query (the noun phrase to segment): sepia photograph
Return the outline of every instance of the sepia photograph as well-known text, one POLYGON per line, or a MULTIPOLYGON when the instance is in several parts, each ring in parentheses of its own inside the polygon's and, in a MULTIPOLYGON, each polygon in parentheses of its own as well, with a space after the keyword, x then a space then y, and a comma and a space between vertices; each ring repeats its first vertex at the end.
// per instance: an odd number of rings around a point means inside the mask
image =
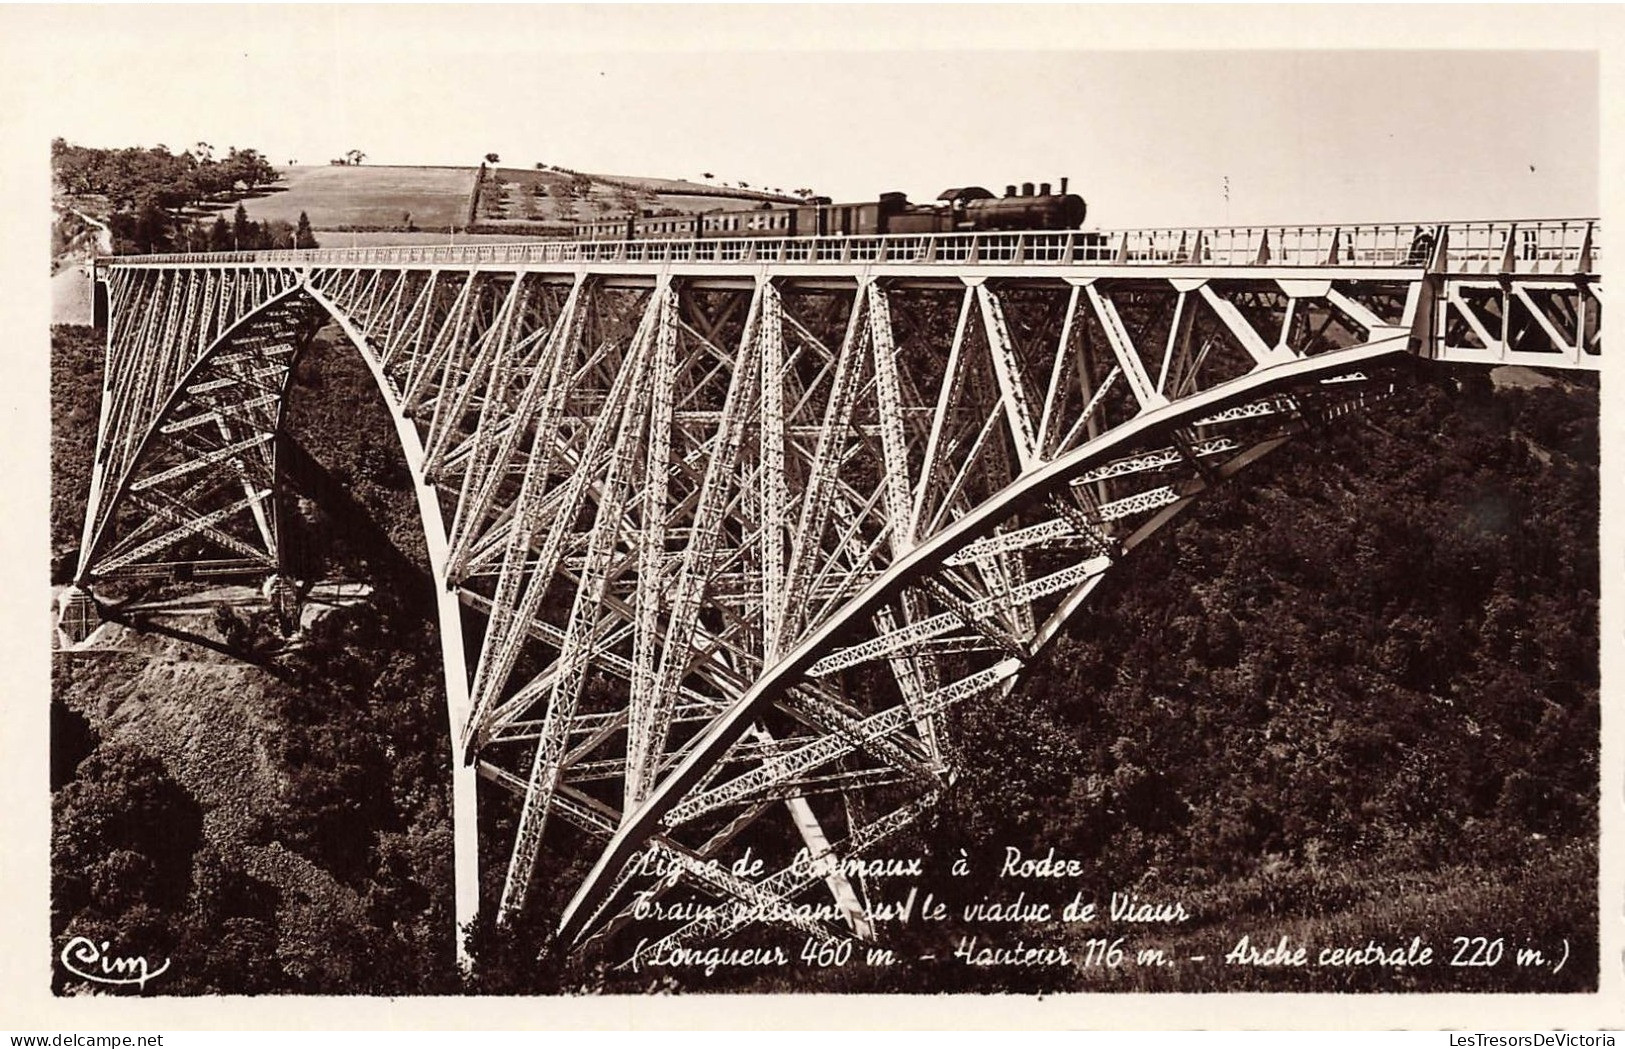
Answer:
POLYGON ((25 115, 6 137, 7 215, 30 305, 8 329, 40 358, 13 395, 38 422, 21 463, 42 541, 14 550, 19 656, 41 670, 5 735, 34 771, 17 777, 18 851, 8 976, 62 1023, 135 998, 171 1026, 282 1026, 277 1000, 344 1010, 456 998, 513 1026, 549 1026, 565 1013, 620 1027, 628 1009, 702 995, 741 1025, 825 1024, 816 1001, 864 1003, 871 1023, 933 1023, 1014 994, 1081 1024, 1099 1002, 1128 1025, 1190 1025, 1158 1002, 1271 1002, 1266 1027, 1308 1023, 1288 1002, 1346 999, 1333 1026, 1435 1027, 1405 1011, 1451 995, 1453 1027, 1520 1015, 1618 1021, 1620 887, 1603 834, 1622 786, 1604 762, 1605 601, 1618 553, 1603 540, 1604 46, 1573 16, 1546 35, 1499 32, 1532 14, 1503 8, 1478 37, 1449 37, 1446 9, 1370 8, 1389 36, 1323 34, 1318 11, 1276 41, 1240 9, 264 5, 0 10, 21 62, 0 84, 25 115), (247 1021, 195 1012, 246 995, 247 1021))

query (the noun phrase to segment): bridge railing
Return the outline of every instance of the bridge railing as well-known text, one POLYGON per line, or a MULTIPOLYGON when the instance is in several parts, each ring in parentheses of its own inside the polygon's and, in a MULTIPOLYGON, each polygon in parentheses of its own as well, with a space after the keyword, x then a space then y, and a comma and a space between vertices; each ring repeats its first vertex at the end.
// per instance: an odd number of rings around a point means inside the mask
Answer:
POLYGON ((1600 253, 1596 240, 1601 225, 1594 219, 1549 219, 1527 221, 1167 228, 1107 231, 1003 232, 869 236, 737 238, 610 241, 556 241, 460 245, 415 245, 117 257, 101 260, 115 264, 448 265, 605 264, 965 264, 1252 267, 1262 266, 1403 268, 1432 266, 1453 273, 1596 273, 1600 253))

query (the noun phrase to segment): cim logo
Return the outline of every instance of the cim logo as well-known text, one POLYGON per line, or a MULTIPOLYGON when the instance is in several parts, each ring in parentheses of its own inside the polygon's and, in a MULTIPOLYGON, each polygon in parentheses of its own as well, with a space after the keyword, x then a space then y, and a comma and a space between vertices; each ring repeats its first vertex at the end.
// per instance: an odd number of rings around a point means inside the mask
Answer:
POLYGON ((143 989, 148 981, 159 976, 169 968, 170 960, 166 959, 154 969, 145 957, 140 955, 120 956, 110 953, 110 942, 104 940, 99 944, 87 937, 80 936, 69 940, 60 953, 59 959, 66 972, 91 982, 114 986, 135 985, 143 989))

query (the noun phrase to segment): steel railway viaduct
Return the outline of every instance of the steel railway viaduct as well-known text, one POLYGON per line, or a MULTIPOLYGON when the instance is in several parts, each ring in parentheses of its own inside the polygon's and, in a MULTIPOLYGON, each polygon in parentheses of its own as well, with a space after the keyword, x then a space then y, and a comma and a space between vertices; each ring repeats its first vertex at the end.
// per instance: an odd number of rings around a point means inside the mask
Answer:
POLYGON ((282 572, 277 439, 293 364, 317 328, 335 323, 361 353, 386 401, 414 479, 436 586, 452 742, 457 920, 467 926, 479 913, 474 777, 484 776, 521 799, 495 919, 507 922, 526 904, 550 820, 574 823, 602 844, 557 928, 558 949, 576 950, 627 925, 638 895, 680 890, 723 906, 654 935, 661 947, 719 939, 754 921, 787 922, 816 937, 869 936, 860 881, 848 873, 931 804, 953 773, 943 713, 975 696, 1013 688, 1028 663, 1136 547, 1210 491, 1293 438, 1391 392, 1421 359, 1598 370, 1601 296, 1595 221, 1544 221, 895 237, 414 247, 103 259, 108 309, 105 392, 76 582, 61 605, 64 633, 79 638, 96 622, 96 598, 130 575, 257 573, 275 594, 292 589, 282 572), (744 876, 733 865, 746 847, 763 863, 744 876), (810 901, 839 918, 807 917, 810 901))

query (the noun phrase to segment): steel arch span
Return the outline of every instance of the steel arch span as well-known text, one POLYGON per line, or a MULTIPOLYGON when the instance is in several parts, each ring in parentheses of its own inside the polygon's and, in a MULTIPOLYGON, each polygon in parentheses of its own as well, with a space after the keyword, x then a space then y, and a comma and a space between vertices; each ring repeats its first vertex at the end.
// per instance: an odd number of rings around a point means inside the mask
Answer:
POLYGON ((1390 393, 1418 357, 1598 367, 1600 294, 1591 224, 1437 227, 1420 256, 1407 235, 1367 230, 1155 231, 1106 237, 846 238, 839 241, 533 246, 146 258, 109 266, 108 377, 77 581, 86 590, 138 573, 280 572, 276 439, 292 365, 314 331, 335 320, 366 359, 386 399, 415 480, 437 588, 453 741, 459 922, 478 911, 473 775, 480 774, 518 799, 496 919, 507 923, 526 906, 552 823, 563 819, 603 845, 561 920, 561 948, 609 941, 643 905, 680 889, 717 904, 643 944, 646 951, 724 937, 753 922, 787 923, 816 938, 871 935, 858 865, 926 808, 954 773, 944 713, 971 697, 1006 689, 1129 553, 1213 488, 1292 439, 1390 393), (465 666, 460 605, 484 617, 465 666))

